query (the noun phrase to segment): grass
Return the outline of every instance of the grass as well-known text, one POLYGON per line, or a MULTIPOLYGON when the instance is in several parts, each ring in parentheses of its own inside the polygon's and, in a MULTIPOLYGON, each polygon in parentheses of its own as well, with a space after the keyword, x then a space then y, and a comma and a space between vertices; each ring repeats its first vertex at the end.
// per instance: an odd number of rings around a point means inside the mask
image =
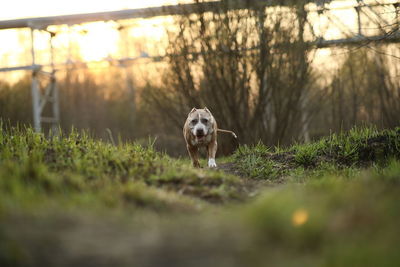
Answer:
MULTIPOLYGON (((400 260, 395 244, 400 241, 397 222, 400 218, 400 202, 399 188, 393 186, 400 181, 400 166, 398 162, 394 162, 385 169, 384 173, 371 170, 355 176, 350 180, 345 176, 329 175, 312 180, 300 187, 293 184, 264 194, 254 203, 248 207, 246 219, 257 238, 255 248, 261 248, 258 255, 265 255, 271 250, 277 250, 288 258, 292 257, 298 261, 293 265, 298 266, 319 266, 396 266, 400 260)), ((277 257, 278 266, 290 266, 285 264, 280 264, 281 258, 277 257)), ((261 267, 264 258, 260 256, 259 261, 261 267)))
POLYGON ((68 135, 50 139, 46 139, 43 135, 34 133, 30 128, 25 129, 13 128, 3 129, 0 135, 0 190, 5 192, 12 197, 18 198, 21 203, 35 201, 37 195, 45 194, 56 198, 68 196, 72 196, 77 199, 83 197, 87 202, 90 194, 94 203, 116 206, 145 207, 150 206, 156 208, 177 204, 177 206, 188 206, 205 200, 215 202, 222 202, 241 197, 240 192, 241 182, 238 178, 207 170, 195 170, 183 164, 176 162, 165 155, 155 152, 151 145, 146 147, 135 144, 124 144, 117 147, 91 138, 85 133, 80 133, 73 131, 68 135), (189 202, 185 195, 194 197, 189 202))
POLYGON ((373 128, 354 128, 347 133, 333 134, 316 142, 308 144, 296 144, 286 149, 281 148, 276 152, 271 152, 269 148, 261 144, 251 147, 247 146, 243 146, 238 149, 234 156, 237 167, 244 175, 257 179, 273 180, 286 175, 290 176, 293 171, 299 168, 307 170, 340 169, 353 168, 351 167, 363 168, 377 164, 386 164, 391 158, 400 159, 400 128, 389 130, 379 131, 373 128))
POLYGON ((50 139, 35 133, 29 128, 7 127, 2 124, 0 135, 0 266, 96 266, 100 265, 131 266, 295 266, 398 266, 400 262, 397 245, 400 241, 398 222, 400 218, 400 129, 379 131, 372 128, 354 129, 349 132, 330 136, 309 144, 296 144, 287 148, 271 149, 260 143, 254 146, 241 146, 232 157, 219 160, 223 170, 193 169, 187 159, 173 159, 154 150, 150 141, 146 147, 136 144, 122 144, 115 146, 92 138, 86 133, 73 131, 69 134, 50 139))
POLYGON ((234 157, 235 162, 238 169, 243 175, 248 176, 252 178, 261 179, 268 177, 269 179, 273 179, 277 178, 280 170, 278 166, 274 166, 277 163, 267 157, 271 154, 269 148, 265 146, 261 143, 256 144, 258 145, 252 147, 246 146, 241 146, 235 154, 234 157))

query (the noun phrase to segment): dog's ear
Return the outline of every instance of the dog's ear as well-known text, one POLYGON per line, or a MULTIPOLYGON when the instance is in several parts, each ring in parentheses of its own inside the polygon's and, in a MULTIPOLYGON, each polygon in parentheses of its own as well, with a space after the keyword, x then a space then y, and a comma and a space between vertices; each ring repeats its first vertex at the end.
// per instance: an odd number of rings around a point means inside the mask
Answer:
POLYGON ((204 109, 210 116, 210 122, 213 123, 214 123, 214 119, 210 111, 207 107, 204 107, 204 109))
POLYGON ((190 114, 196 111, 198 109, 194 108, 188 113, 190 114))

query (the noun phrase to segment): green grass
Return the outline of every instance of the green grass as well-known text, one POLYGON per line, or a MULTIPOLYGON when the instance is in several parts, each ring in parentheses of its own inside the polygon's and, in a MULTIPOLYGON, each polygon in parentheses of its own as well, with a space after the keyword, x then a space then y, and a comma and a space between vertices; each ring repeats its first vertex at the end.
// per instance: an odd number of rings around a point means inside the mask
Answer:
POLYGON ((251 147, 243 146, 238 149, 234 156, 237 167, 244 175, 258 179, 273 180, 286 175, 291 175, 295 169, 300 168, 308 170, 320 170, 326 168, 342 169, 355 167, 362 168, 370 166, 374 164, 384 164, 393 158, 400 159, 400 128, 389 130, 379 131, 373 128, 354 128, 347 133, 333 134, 316 142, 308 144, 297 144, 285 149, 280 148, 277 152, 273 152, 268 148, 262 144, 251 147))
MULTIPOLYGON (((398 185, 400 178, 400 163, 393 162, 383 171, 370 170, 360 173, 349 180, 347 176, 329 175, 315 179, 311 176, 308 183, 300 186, 294 184, 267 192, 246 209, 246 226, 253 230, 257 241, 253 248, 259 249, 259 266, 261 266, 265 256, 271 251, 278 251, 285 256, 275 258, 277 266, 289 266, 290 258, 301 261, 291 263, 295 266, 315 266, 396 266, 400 261, 400 257, 395 248, 400 239, 398 224, 400 217, 400 192, 398 185)), ((275 257, 275 253, 270 253, 275 257)))
POLYGON ((243 175, 258 179, 273 179, 277 178, 280 170, 279 166, 275 166, 276 162, 268 158, 271 154, 269 149, 261 143, 259 143, 253 147, 245 146, 241 146, 235 154, 234 157, 235 162, 238 169, 243 175))
POLYGON ((372 128, 354 129, 350 132, 330 136, 309 144, 296 144, 287 148, 271 149, 260 143, 255 146, 241 146, 232 157, 217 160, 229 174, 221 170, 193 169, 188 159, 173 159, 154 150, 151 142, 146 146, 135 144, 121 144, 116 146, 91 138, 87 133, 74 131, 56 138, 46 138, 28 128, 14 128, 1 125, 0 129, 0 266, 96 266, 100 265, 133 266, 267 266, 398 266, 400 262, 398 250, 400 235, 398 224, 400 217, 400 128, 381 131, 372 128))
POLYGON ((36 134, 29 128, 25 129, 11 128, 3 129, 0 134, 0 190, 10 197, 16 198, 23 204, 41 199, 40 195, 47 195, 55 199, 62 198, 66 196, 76 199, 84 199, 87 203, 90 199, 95 204, 101 203, 106 206, 130 208, 152 207, 158 210, 164 208, 184 207, 192 205, 196 208, 201 201, 223 202, 241 198, 241 182, 238 178, 207 169, 197 170, 175 161, 165 155, 155 152, 151 145, 146 147, 135 144, 124 144, 117 147, 91 138, 85 133, 80 133, 73 131, 68 135, 50 139, 46 138, 41 134, 36 134), (185 197, 190 195, 192 198, 185 197))

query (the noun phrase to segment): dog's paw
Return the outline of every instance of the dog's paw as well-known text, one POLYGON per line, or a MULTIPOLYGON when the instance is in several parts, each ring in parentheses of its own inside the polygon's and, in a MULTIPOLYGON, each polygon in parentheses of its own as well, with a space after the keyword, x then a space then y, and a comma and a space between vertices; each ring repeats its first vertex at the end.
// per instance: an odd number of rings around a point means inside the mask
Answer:
POLYGON ((208 167, 211 168, 216 168, 217 166, 215 160, 216 159, 210 158, 208 162, 208 167))

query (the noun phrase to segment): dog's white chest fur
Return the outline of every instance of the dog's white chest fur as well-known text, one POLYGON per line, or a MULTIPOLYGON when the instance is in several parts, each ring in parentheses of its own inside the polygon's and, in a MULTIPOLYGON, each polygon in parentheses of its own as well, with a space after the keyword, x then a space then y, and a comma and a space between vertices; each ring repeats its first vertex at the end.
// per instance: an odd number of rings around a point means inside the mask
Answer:
POLYGON ((191 141, 191 145, 194 146, 204 146, 208 144, 208 142, 209 144, 212 138, 211 134, 210 134, 201 139, 197 138, 192 139, 191 141))

